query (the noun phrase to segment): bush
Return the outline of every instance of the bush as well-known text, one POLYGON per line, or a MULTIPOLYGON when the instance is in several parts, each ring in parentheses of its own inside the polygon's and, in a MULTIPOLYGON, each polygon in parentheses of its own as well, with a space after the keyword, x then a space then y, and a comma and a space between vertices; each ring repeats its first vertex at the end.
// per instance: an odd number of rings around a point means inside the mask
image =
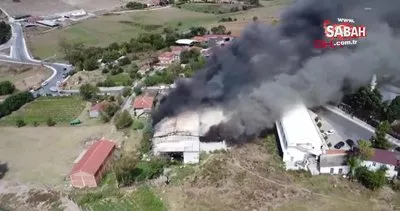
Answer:
POLYGON ((142 136, 140 143, 140 153, 142 154, 146 154, 151 151, 152 144, 151 139, 153 136, 153 130, 151 122, 147 122, 147 123, 144 128, 142 136))
POLYGON ((136 2, 129 2, 126 4, 126 8, 134 10, 137 9, 142 9, 147 8, 147 5, 145 4, 140 3, 136 2))
POLYGON ((144 124, 140 119, 135 119, 133 122, 132 126, 133 130, 139 130, 143 129, 145 125, 144 124))
POLYGON ((131 95, 132 93, 132 89, 130 87, 126 87, 123 89, 122 96, 127 97, 131 95))
POLYGON ((57 124, 56 123, 51 117, 49 117, 46 122, 46 124, 50 127, 51 127, 57 124))
POLYGON ((115 119, 115 122, 114 122, 117 129, 121 129, 126 128, 132 125, 133 121, 132 117, 131 116, 127 110, 124 110, 124 111, 118 114, 115 119))
POLYGON ((319 120, 318 116, 317 118, 316 116, 314 120, 316 121, 314 122, 316 122, 320 121, 319 120))
POLYGON ((11 37, 12 36, 11 27, 10 25, 3 21, 1 21, 0 24, 0 44, 2 44, 8 41, 11 37))
POLYGON ((35 121, 32 123, 34 127, 40 126, 38 125, 40 124, 36 121, 35 121))
POLYGON ((12 94, 16 89, 14 85, 15 84, 13 84, 9 81, 4 81, 0 82, 0 95, 5 95, 12 94))
POLYGON ((151 159, 150 161, 146 161, 140 162, 138 164, 133 172, 133 176, 135 180, 135 182, 139 182, 147 180, 156 178, 157 177, 163 173, 164 165, 165 167, 167 163, 166 160, 160 159, 151 159))
POLYGON ((320 129, 322 127, 322 123, 320 122, 318 122, 317 125, 320 129))
POLYGON ((16 125, 18 128, 23 127, 26 125, 25 121, 23 119, 19 119, 16 121, 16 125))
POLYGON ((127 58, 126 56, 122 58, 118 61, 118 62, 120 66, 122 66, 130 64, 132 62, 128 59, 130 58, 127 58))
POLYGON ((109 73, 109 69, 108 68, 104 68, 103 70, 102 68, 102 73, 105 74, 109 73))
POLYGON ((142 94, 142 90, 141 87, 135 87, 133 91, 134 91, 135 95, 138 96, 142 94))
POLYGON ((355 175, 358 181, 366 187, 372 190, 378 189, 384 185, 385 185, 387 181, 386 180, 385 173, 386 169, 380 169, 376 171, 369 171, 367 167, 363 166, 356 169, 355 175))

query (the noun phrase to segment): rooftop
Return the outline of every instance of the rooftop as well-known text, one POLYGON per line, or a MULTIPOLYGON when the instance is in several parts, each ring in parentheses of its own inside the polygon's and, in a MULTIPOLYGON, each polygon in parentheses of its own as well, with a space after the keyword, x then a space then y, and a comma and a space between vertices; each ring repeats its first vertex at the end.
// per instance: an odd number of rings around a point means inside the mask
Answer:
POLYGON ((198 41, 190 39, 180 39, 178 40, 174 43, 181 45, 190 45, 198 41))
POLYGON ((320 156, 320 167, 329 167, 342 166, 346 166, 347 164, 347 154, 345 153, 343 154, 324 154, 320 156))
POLYGON ((106 140, 100 140, 93 144, 85 153, 82 157, 74 166, 70 174, 74 174, 80 172, 84 172, 93 175, 98 171, 100 167, 105 161, 110 153, 114 149, 116 145, 114 142, 106 140))
POLYGON ((375 149, 374 150, 374 154, 369 160, 374 162, 378 162, 384 164, 392 165, 397 166, 395 165, 400 165, 400 153, 388 151, 389 150, 375 149))
POLYGON ((132 106, 135 109, 152 109, 154 100, 154 96, 142 95, 141 96, 137 96, 134 100, 132 106))
POLYGON ((288 146, 294 146, 304 144, 310 144, 314 146, 322 145, 322 141, 320 136, 317 130, 317 126, 312 122, 314 121, 311 117, 307 108, 302 104, 298 104, 291 109, 287 112, 285 112, 281 119, 281 123, 286 139, 288 146))

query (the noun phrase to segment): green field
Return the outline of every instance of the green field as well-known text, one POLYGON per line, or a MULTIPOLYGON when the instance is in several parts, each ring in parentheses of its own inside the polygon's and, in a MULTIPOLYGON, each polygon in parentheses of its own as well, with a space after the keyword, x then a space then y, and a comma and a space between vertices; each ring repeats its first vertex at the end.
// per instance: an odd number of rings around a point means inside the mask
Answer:
POLYGON ((166 8, 164 9, 149 11, 140 11, 116 15, 101 16, 96 18, 84 21, 75 25, 43 34, 29 36, 29 42, 30 48, 35 56, 43 58, 55 55, 62 56, 58 47, 60 39, 64 39, 77 41, 81 41, 88 45, 93 45, 104 46, 114 42, 120 42, 129 40, 141 33, 148 32, 161 32, 163 28, 169 26, 185 32, 190 26, 199 26, 215 22, 223 16, 201 13, 175 8, 166 8))
POLYGON ((222 4, 204 3, 187 3, 179 6, 183 9, 184 9, 196 12, 208 13, 215 14, 229 13, 231 8, 236 7, 241 8, 241 5, 233 4, 222 4))
POLYGON ((51 117, 55 122, 60 123, 68 123, 75 118, 80 115, 86 104, 81 98, 77 97, 41 97, 26 105, 18 111, 14 112, 10 115, 0 119, 0 125, 16 125, 16 120, 23 119, 28 125, 36 122, 40 124, 45 124, 48 118, 51 117))
POLYGON ((119 86, 124 86, 128 85, 128 82, 132 82, 132 81, 129 76, 128 74, 124 73, 119 73, 121 74, 113 75, 108 75, 106 80, 109 80, 115 82, 116 85, 119 86))
POLYGON ((150 187, 146 186, 140 187, 130 195, 124 196, 121 198, 117 198, 109 196, 99 201, 97 201, 83 205, 84 208, 95 211, 165 211, 166 209, 163 203, 158 196, 154 193, 150 187))

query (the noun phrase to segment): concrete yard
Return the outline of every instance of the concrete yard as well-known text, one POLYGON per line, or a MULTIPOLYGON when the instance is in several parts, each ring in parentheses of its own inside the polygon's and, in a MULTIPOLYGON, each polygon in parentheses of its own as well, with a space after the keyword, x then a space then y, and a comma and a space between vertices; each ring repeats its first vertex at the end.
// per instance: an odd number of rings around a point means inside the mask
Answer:
POLYGON ((9 171, 5 175, 4 180, 11 181, 37 184, 56 185, 68 184, 63 181, 72 167, 73 162, 82 151, 85 141, 90 140, 96 137, 100 138, 104 137, 119 141, 123 136, 117 132, 113 131, 111 125, 100 125, 87 127, 82 126, 70 127, 25 127, 21 128, 11 127, 0 127, 0 142, 2 146, 0 149, 0 162, 8 164, 9 171))

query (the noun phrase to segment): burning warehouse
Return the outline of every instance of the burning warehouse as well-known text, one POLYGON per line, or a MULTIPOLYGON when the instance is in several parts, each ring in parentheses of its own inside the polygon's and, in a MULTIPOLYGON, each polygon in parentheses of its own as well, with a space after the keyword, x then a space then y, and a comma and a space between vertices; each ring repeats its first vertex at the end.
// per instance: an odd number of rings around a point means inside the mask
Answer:
POLYGON ((214 140, 206 140, 204 137, 211 126, 216 125, 225 119, 222 110, 208 109, 203 109, 205 110, 185 112, 173 117, 169 117, 165 118, 156 124, 154 128, 155 132, 152 140, 153 144, 153 151, 155 155, 165 155, 178 154, 183 157, 183 163, 199 163, 199 156, 200 152, 205 151, 207 152, 227 148, 225 141, 216 139, 214 140))

